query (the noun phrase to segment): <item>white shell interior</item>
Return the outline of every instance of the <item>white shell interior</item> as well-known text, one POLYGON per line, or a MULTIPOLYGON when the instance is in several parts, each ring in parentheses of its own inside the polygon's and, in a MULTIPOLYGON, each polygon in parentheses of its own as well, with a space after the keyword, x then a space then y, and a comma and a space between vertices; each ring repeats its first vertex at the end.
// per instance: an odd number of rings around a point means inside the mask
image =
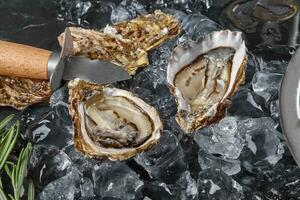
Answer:
MULTIPOLYGON (((226 92, 223 93, 223 96, 220 101, 221 102, 226 99, 234 86, 237 75, 246 55, 246 49, 245 44, 242 38, 242 32, 232 32, 228 30, 213 32, 206 36, 195 42, 193 41, 189 42, 177 47, 174 51, 169 61, 167 68, 167 82, 169 86, 173 91, 178 103, 178 110, 184 110, 188 112, 192 112, 192 108, 190 104, 184 97, 181 91, 175 85, 176 75, 187 66, 197 59, 199 56, 204 55, 215 49, 221 48, 228 49, 233 49, 234 51, 230 76, 230 81, 227 88, 226 92)), ((222 59, 222 56, 226 59, 226 53, 223 55, 221 51, 210 55, 210 59, 222 59), (217 58, 214 56, 220 56, 221 58, 217 58)))

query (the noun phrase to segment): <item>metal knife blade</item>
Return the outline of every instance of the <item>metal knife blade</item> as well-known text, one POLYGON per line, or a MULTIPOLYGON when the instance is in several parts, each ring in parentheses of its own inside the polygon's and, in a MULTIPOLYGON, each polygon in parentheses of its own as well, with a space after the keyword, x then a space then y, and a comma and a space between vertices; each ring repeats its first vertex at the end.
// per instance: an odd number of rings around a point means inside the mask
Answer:
POLYGON ((78 78, 91 82, 104 84, 107 83, 112 83, 114 82, 126 80, 131 78, 131 76, 124 69, 117 65, 113 64, 109 62, 97 60, 93 60, 82 57, 77 57, 74 56, 67 58, 64 71, 63 78, 65 80, 72 80, 76 78, 78 78))
POLYGON ((280 100, 279 98, 280 108, 281 126, 284 134, 287 145, 288 146, 293 157, 300 167, 300 106, 300 49, 298 49, 291 60, 288 66, 285 74, 281 84, 280 93, 280 100))
MULTIPOLYGON (((62 79, 67 80, 72 80, 76 78, 79 78, 86 81, 95 83, 99 83, 103 84, 126 80, 132 77, 121 67, 117 65, 104 61, 96 60, 92 60, 88 58, 71 56, 74 54, 73 47, 73 41, 71 33, 69 29, 70 28, 66 28, 64 34, 64 41, 61 53, 58 61, 50 60, 50 63, 57 63, 56 66, 48 66, 48 72, 51 76, 50 80, 51 90, 54 91, 59 88, 62 79)), ((57 55, 54 59, 58 59, 57 55)))
POLYGON ((72 55, 74 54, 73 47, 73 41, 71 33, 68 27, 67 27, 64 32, 64 40, 62 48, 59 59, 56 66, 52 67, 49 68, 49 64, 48 66, 48 74, 52 74, 50 76, 50 86, 52 91, 54 91, 60 87, 64 72, 65 68, 66 61, 67 57, 72 55), (53 70, 53 72, 49 71, 49 70, 53 70))

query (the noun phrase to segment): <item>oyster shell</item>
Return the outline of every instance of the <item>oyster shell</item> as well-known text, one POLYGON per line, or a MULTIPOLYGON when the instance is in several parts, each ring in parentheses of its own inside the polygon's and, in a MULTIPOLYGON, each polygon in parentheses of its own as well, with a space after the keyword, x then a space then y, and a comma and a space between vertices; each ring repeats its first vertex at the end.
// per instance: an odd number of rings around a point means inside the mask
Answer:
POLYGON ((167 82, 170 89, 176 100, 178 109, 176 116, 176 120, 181 127, 186 133, 190 133, 215 122, 217 122, 226 115, 226 108, 230 102, 228 99, 237 89, 240 84, 244 82, 245 70, 245 66, 247 62, 246 49, 241 32, 233 32, 226 30, 211 33, 195 42, 191 41, 176 48, 173 52, 167 67, 167 82))
POLYGON ((48 81, 40 80, 35 80, 23 78, 11 77, 0 76, 0 106, 10 106, 14 108, 19 110, 23 109, 28 106, 33 104, 45 101, 50 98, 51 92, 50 85, 48 81))
MULTIPOLYGON (((75 54, 85 56, 94 59, 99 59, 109 61, 125 68, 130 74, 134 74, 139 67, 143 67, 149 64, 146 50, 147 51, 157 46, 166 40, 176 36, 179 32, 179 26, 177 21, 171 16, 159 11, 155 11, 154 13, 139 17, 128 22, 119 23, 112 26, 107 26, 102 30, 98 31, 85 29, 76 27, 71 27, 70 30, 73 37, 73 41, 75 54)), ((63 43, 63 33, 58 38, 61 47, 63 43)))
MULTIPOLYGON (((74 52, 76 55, 80 55, 88 57, 92 59, 99 59, 107 61, 111 61, 113 63, 124 67, 130 74, 134 74, 136 70, 140 67, 148 65, 149 61, 148 60, 147 53, 143 50, 134 45, 133 41, 120 37, 116 37, 110 34, 100 32, 93 30, 89 30, 81 28, 69 27, 73 38, 74 52)), ((59 36, 58 40, 62 47, 63 41, 63 37, 59 36)))
POLYGON ((130 39, 131 41, 135 41, 140 48, 148 51, 154 48, 163 42, 178 35, 180 31, 178 22, 170 15, 164 13, 157 9, 153 14, 144 15, 132 20, 128 22, 124 22, 116 24, 113 27, 117 30, 117 34, 121 34, 123 38, 130 39))
POLYGON ((162 126, 159 116, 156 110, 137 97, 133 96, 130 92, 123 90, 85 82, 81 80, 77 79, 69 82, 70 104, 71 102, 70 111, 75 131, 74 144, 77 149, 86 155, 92 158, 103 158, 107 157, 111 160, 123 160, 131 157, 138 153, 146 150, 154 145, 160 137, 160 133, 162 126))

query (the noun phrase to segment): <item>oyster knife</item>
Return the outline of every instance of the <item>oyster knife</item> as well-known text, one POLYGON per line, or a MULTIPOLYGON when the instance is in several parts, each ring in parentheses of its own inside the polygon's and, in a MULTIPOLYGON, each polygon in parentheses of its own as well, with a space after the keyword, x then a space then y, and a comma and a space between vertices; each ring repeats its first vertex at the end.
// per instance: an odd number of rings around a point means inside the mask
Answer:
POLYGON ((109 62, 98 60, 92 60, 88 58, 75 56, 73 54, 73 43, 71 33, 67 27, 64 33, 64 42, 61 53, 54 52, 29 46, 4 41, 0 41, 0 75, 21 77, 33 79, 39 79, 50 80, 51 89, 53 91, 60 87, 62 80, 71 80, 77 78, 90 82, 105 84, 130 79, 130 75, 121 67, 109 62))
POLYGON ((285 139, 290 151, 299 167, 300 165, 300 49, 298 49, 291 60, 288 66, 285 74, 282 81, 280 91, 280 101, 279 99, 280 106, 281 124, 285 139))

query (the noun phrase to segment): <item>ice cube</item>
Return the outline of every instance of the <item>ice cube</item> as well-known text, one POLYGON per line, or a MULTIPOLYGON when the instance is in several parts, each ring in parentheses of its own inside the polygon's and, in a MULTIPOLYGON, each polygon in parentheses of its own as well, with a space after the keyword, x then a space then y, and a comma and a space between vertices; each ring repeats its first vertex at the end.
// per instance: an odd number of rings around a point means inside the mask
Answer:
POLYGON ((220 170, 218 169, 207 169, 205 170, 204 170, 199 173, 199 177, 197 182, 199 199, 241 199, 243 196, 243 191, 242 186, 233 179, 220 170))
POLYGON ((72 169, 69 173, 62 177, 48 184, 42 191, 39 195, 39 199, 42 200, 73 200, 77 190, 78 191, 79 191, 77 187, 78 183, 80 179, 80 175, 79 173, 76 169, 72 169))
POLYGON ((194 137, 195 140, 202 149, 211 154, 217 154, 221 155, 225 158, 234 159, 238 158, 244 146, 244 140, 239 131, 237 130, 238 122, 237 118, 233 117, 227 117, 223 119, 217 124, 215 124, 207 128, 202 129, 195 134, 194 137))
POLYGON ((170 187, 165 183, 157 181, 148 181, 150 182, 145 182, 145 184, 143 192, 147 197, 154 200, 155 199, 163 199, 170 200, 175 198, 175 196, 172 192, 170 187))
POLYGON ((244 117, 253 117, 251 118, 264 117, 269 116, 269 110, 266 106, 266 103, 264 98, 250 90, 246 88, 242 88, 236 92, 232 98, 232 103, 227 111, 231 114, 229 115, 244 117))
POLYGON ((148 171, 149 175, 155 179, 168 183, 172 183, 179 178, 181 174, 186 168, 186 164, 184 160, 184 155, 179 143, 178 139, 169 131, 163 131, 160 139, 157 145, 152 149, 148 151, 142 153, 135 157, 136 162, 145 168, 146 171, 148 171))
POLYGON ((67 107, 69 105, 68 102, 68 89, 67 85, 65 85, 55 91, 53 93, 50 98, 50 105, 53 107, 59 106, 59 105, 67 107))
POLYGON ((276 125, 272 119, 273 118, 266 117, 262 118, 249 119, 244 120, 239 123, 239 127, 240 127, 239 131, 245 134, 246 138, 247 144, 242 153, 240 157, 241 162, 245 169, 253 173, 259 170, 271 168, 273 166, 282 158, 284 151, 284 144, 282 141, 282 134, 275 129, 276 125))
POLYGON ((273 167, 267 170, 267 169, 259 171, 258 175, 254 177, 246 176, 242 178, 241 184, 246 188, 248 192, 245 192, 245 199, 297 199, 300 193, 299 187, 300 183, 299 179, 300 173, 298 166, 292 164, 287 162, 283 163, 278 163, 273 167))
POLYGON ((86 157, 80 152, 75 149, 74 145, 69 145, 64 151, 69 157, 72 163, 72 166, 75 166, 83 175, 87 177, 91 177, 95 165, 98 164, 98 161, 94 159, 89 159, 91 158, 86 157))
POLYGON ((172 51, 172 50, 176 45, 177 39, 169 41, 152 51, 149 56, 151 61, 152 61, 148 67, 134 77, 130 88, 132 92, 136 94, 140 97, 145 101, 156 108, 162 118, 168 118, 172 115, 175 115, 176 111, 176 104, 174 98, 170 93, 169 89, 166 84, 166 72, 167 62, 172 51))
POLYGON ((280 46, 282 47, 275 47, 261 48, 253 50, 252 52, 259 61, 260 61, 258 66, 260 71, 271 73, 275 73, 284 74, 286 70, 288 64, 292 56, 295 52, 295 48, 291 47, 286 47, 280 46))
POLYGON ((281 60, 270 60, 272 61, 264 62, 264 64, 260 66, 262 71, 271 73, 275 73, 284 74, 286 70, 288 63, 287 61, 281 60))
MULTIPOLYGON (((28 113, 27 111, 24 115, 24 112, 22 116, 22 121, 26 123, 23 127, 24 131, 22 131, 22 135, 25 139, 30 141, 34 143, 38 143, 42 141, 47 137, 51 130, 51 122, 54 118, 54 114, 47 105, 46 107, 46 111, 40 115, 41 114, 35 114, 34 112, 35 108, 28 113)), ((40 106, 39 107, 42 111, 43 109, 44 108, 40 106)))
POLYGON ((55 108, 51 109, 40 115, 34 120, 24 126, 25 131, 23 133, 23 137, 28 140, 34 143, 43 144, 47 144, 56 146, 62 149, 72 144, 73 142, 73 127, 67 108, 59 106, 55 112, 55 108))
POLYGON ((218 31, 222 29, 222 27, 218 24, 207 17, 203 15, 199 14, 189 14, 191 15, 187 15, 182 21, 180 25, 181 25, 182 29, 187 34, 190 39, 195 40, 199 39, 199 38, 204 36, 214 31, 218 31))
POLYGON ((57 117, 55 113, 52 110, 48 112, 41 116, 41 118, 27 124, 28 126, 26 129, 24 137, 34 143, 45 144, 54 145, 60 148, 63 148, 73 143, 72 139, 73 133, 73 129, 71 126, 67 125, 64 124, 61 119, 57 117))
POLYGON ((159 80, 155 78, 158 77, 154 74, 146 71, 139 74, 134 79, 134 80, 131 86, 131 89, 133 93, 134 93, 152 106, 153 106, 157 109, 159 113, 162 118, 169 118, 170 115, 175 115, 176 111, 176 106, 174 98, 170 94, 169 90, 165 84, 160 84, 156 81, 160 81, 159 80))
POLYGON ((173 190, 177 191, 177 196, 180 197, 181 200, 189 200, 196 199, 198 192, 197 184, 195 180, 193 179, 188 171, 185 171, 181 176, 177 182, 176 180, 176 183, 173 189, 173 190))
POLYGON ((225 173, 230 176, 233 175, 238 174, 241 170, 240 161, 238 160, 222 158, 223 157, 219 157, 209 154, 202 150, 200 150, 199 153, 198 160, 200 165, 203 170, 211 168, 214 168, 222 170, 225 173))
POLYGON ((207 2, 212 0, 149 0, 146 2, 150 2, 148 4, 149 9, 152 11, 156 9, 159 9, 164 11, 169 8, 171 8, 175 10, 184 12, 188 13, 197 12, 201 12, 205 10, 207 10, 206 3, 207 2))
POLYGON ((197 159, 194 158, 198 157, 199 147, 195 140, 191 136, 184 134, 176 122, 173 123, 176 123, 176 126, 173 126, 173 130, 172 128, 173 133, 177 134, 179 139, 180 139, 180 143, 184 153, 185 160, 187 163, 189 172, 193 175, 198 175, 198 174, 201 169, 197 159))
POLYGON ((200 2, 204 3, 206 7, 206 9, 209 9, 213 4, 213 0, 200 0, 200 2))
POLYGON ((142 4, 136 0, 123 0, 117 7, 113 9, 111 15, 111 19, 112 23, 117 23, 125 21, 128 21, 139 16, 139 15, 143 15, 147 14, 147 12, 143 4, 142 4))
POLYGON ((265 197, 270 199, 271 198, 275 199, 277 196, 277 199, 295 199, 299 197, 300 193, 300 188, 299 190, 300 183, 299 179, 300 173, 300 171, 298 167, 294 165, 279 164, 275 166, 272 170, 262 171, 261 172, 261 176, 263 180, 259 180, 266 186, 268 186, 265 191, 265 197))
POLYGON ((73 126, 69 112, 68 108, 69 104, 68 105, 67 87, 63 87, 54 92, 50 99, 50 106, 47 104, 38 104, 27 108, 23 111, 22 116, 22 120, 24 123, 22 134, 25 139, 30 141, 33 143, 52 145, 56 146, 62 149, 69 145, 73 143, 73 126))
POLYGON ((35 145, 32 151, 29 164, 29 172, 34 180, 36 184, 42 187, 46 186, 48 183, 66 175, 67 171, 70 169, 71 165, 71 161, 69 157, 64 152, 60 150, 56 147, 51 145, 35 145))
POLYGON ((148 197, 152 199, 177 199, 188 200, 197 199, 198 190, 196 181, 195 179, 191 177, 189 171, 184 171, 186 172, 183 172, 178 180, 172 184, 167 184, 163 182, 158 181, 146 182, 144 190, 144 192, 147 196, 148 197))
POLYGON ((60 9, 59 18, 70 22, 75 24, 80 25, 84 24, 84 21, 87 14, 92 6, 92 3, 89 1, 76 0, 72 1, 66 0, 62 0, 60 3, 60 9))
POLYGON ((137 194, 138 194, 144 184, 139 178, 137 174, 132 170, 123 162, 113 162, 107 161, 95 166, 93 173, 93 178, 95 190, 95 193, 103 198, 113 198, 122 199, 126 200, 135 199, 137 194))
POLYGON ((84 199, 93 198, 94 196, 94 192, 93 185, 92 181, 89 178, 85 177, 81 179, 80 183, 81 197, 84 199))
POLYGON ((253 87, 251 85, 251 84, 253 77, 255 73, 256 72, 260 70, 261 68, 260 66, 262 65, 263 61, 260 57, 258 57, 254 54, 251 52, 247 52, 248 61, 247 64, 245 71, 245 85, 242 86, 249 88, 253 87))
POLYGON ((280 115, 279 104, 279 100, 275 100, 271 102, 270 105, 270 109, 271 117, 275 120, 279 121, 280 115))
POLYGON ((283 76, 282 74, 274 73, 260 72, 256 72, 253 78, 252 85, 253 91, 259 95, 265 98, 265 99, 268 103, 270 100, 278 99, 278 93, 281 82, 283 76))

